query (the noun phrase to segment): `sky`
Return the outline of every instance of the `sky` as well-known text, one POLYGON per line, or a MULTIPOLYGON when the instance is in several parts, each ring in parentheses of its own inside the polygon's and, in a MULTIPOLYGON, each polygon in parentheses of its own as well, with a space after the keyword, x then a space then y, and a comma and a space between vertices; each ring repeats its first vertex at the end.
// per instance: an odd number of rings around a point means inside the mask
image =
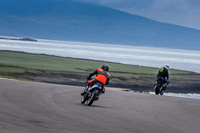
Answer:
POLYGON ((91 3, 104 6, 109 7, 123 11, 132 14, 141 16, 155 20, 161 22, 167 23, 184 26, 184 27, 188 27, 200 30, 200 0, 74 0, 76 1, 80 1, 88 3, 91 3))

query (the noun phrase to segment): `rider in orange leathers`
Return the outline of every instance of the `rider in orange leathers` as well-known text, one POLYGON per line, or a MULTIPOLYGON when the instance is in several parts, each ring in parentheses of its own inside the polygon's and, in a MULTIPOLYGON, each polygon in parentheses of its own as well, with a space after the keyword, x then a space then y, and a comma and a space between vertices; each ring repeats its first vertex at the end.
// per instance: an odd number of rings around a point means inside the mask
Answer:
MULTIPOLYGON (((87 77, 88 83, 88 87, 94 85, 95 83, 99 83, 102 84, 103 87, 102 92, 103 94, 105 91, 104 85, 108 85, 109 84, 110 74, 108 73, 109 67, 109 65, 107 64, 103 64, 100 70, 99 68, 89 75, 88 79, 87 77), (92 79, 90 78, 93 76, 96 75, 96 78, 92 79)), ((85 91, 80 94, 82 95, 86 94, 85 93, 85 91)))

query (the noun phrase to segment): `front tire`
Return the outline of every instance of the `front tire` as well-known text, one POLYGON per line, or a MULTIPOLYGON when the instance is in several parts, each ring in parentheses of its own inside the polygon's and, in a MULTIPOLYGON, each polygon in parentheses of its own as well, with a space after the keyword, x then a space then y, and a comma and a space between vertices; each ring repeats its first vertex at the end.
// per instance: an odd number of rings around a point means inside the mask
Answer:
POLYGON ((87 103, 88 101, 88 106, 91 106, 94 101, 96 97, 96 95, 95 90, 91 93, 91 97, 88 99, 87 103))
POLYGON ((81 103, 84 104, 87 100, 87 94, 84 94, 81 98, 81 103))
POLYGON ((160 91, 160 95, 163 95, 165 90, 164 89, 163 85, 160 91))

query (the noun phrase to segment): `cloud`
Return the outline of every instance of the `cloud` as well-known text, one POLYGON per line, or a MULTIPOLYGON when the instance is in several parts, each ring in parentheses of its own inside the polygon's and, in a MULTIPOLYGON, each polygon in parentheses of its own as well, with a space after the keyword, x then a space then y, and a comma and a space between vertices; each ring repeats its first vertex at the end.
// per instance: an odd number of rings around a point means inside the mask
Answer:
POLYGON ((77 1, 83 2, 96 4, 106 6, 115 8, 118 7, 116 8, 124 7, 128 7, 135 6, 140 7, 141 5, 141 7, 145 5, 144 3, 153 3, 151 2, 155 0, 147 0, 149 1, 145 0, 74 0, 77 1))
POLYGON ((105 6, 116 9, 133 14, 142 16, 159 21, 169 23, 180 25, 188 27, 196 28, 200 29, 200 24, 199 26, 200 20, 200 9, 199 11, 200 4, 200 0, 76 0, 74 1, 79 1, 89 3, 105 6))
POLYGON ((170 23, 184 26, 193 28, 197 28, 200 29, 200 24, 199 26, 200 20, 200 9, 199 11, 200 1, 198 0, 175 0, 177 1, 171 0, 155 0, 155 3, 148 8, 148 13, 147 17, 163 22, 166 22, 170 23))

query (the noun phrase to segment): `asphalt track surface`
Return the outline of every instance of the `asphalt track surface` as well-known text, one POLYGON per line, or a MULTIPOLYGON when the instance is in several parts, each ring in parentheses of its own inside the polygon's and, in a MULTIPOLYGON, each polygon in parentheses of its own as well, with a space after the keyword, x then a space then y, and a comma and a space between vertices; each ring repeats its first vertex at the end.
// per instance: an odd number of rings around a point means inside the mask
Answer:
POLYGON ((80 103, 80 94, 83 89, 82 87, 59 85, 42 83, 19 81, 0 79, 0 133, 200 133, 200 100, 181 98, 134 93, 126 92, 110 88, 106 88, 106 93, 100 97, 101 98, 90 107, 80 103))

